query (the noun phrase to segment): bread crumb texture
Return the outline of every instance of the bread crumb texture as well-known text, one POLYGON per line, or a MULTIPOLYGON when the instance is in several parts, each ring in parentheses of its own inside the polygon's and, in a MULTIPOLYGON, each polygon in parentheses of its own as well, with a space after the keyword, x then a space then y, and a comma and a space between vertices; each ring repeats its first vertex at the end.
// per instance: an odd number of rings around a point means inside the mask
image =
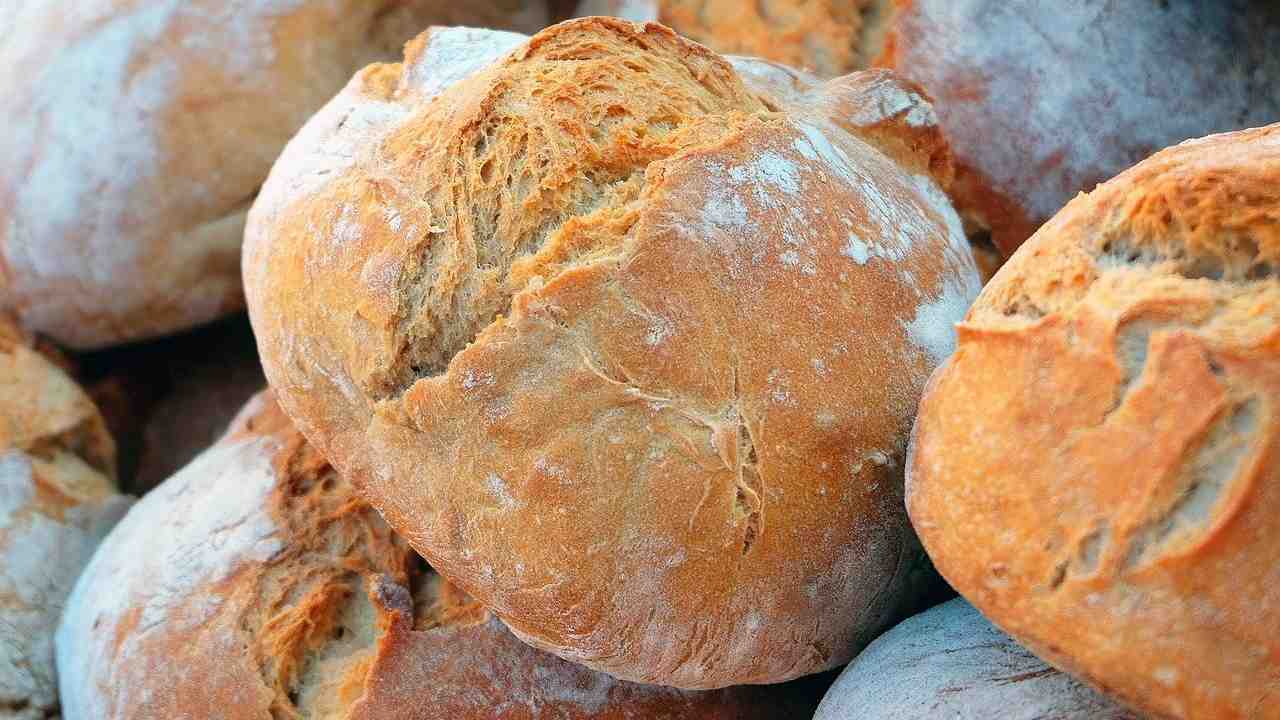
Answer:
POLYGON ((238 258, 246 213, 282 145, 357 69, 372 61, 396 57, 405 41, 432 22, 525 28, 541 27, 548 20, 542 0, 490 0, 458 4, 436 0, 154 0, 149 2, 25 0, 7 13, 0 41, 0 95, 6 98, 5 131, 0 139, 0 310, 17 314, 24 323, 76 348, 99 347, 187 328, 243 308, 238 258))
POLYGON ((783 692, 749 688, 696 692, 632 685, 572 664, 521 643, 473 599, 431 571, 294 429, 268 392, 251 401, 222 441, 143 500, 108 538, 78 585, 58 637, 65 719, 138 720, 215 716, 229 719, 410 720, 505 717, 586 720, 632 717, 765 718, 809 708, 783 692))
POLYGON ((995 627, 967 602, 959 597, 902 622, 876 640, 845 669, 824 698, 813 720, 855 720, 862 717, 883 720, 914 720, 931 717, 988 718, 992 720, 1138 720, 1137 716, 1065 673, 1050 666, 995 627))
POLYGON ((1280 4, 1247 0, 1113 2, 1105 0, 1047 3, 1036 0, 895 0, 883 27, 883 51, 869 55, 875 65, 890 68, 923 85, 936 100, 941 122, 955 151, 959 173, 953 196, 970 226, 989 229, 995 244, 1006 257, 1080 191, 1087 191, 1162 148, 1208 134, 1254 127, 1280 119, 1280 53, 1280 4))
POLYGON ((1280 503, 1280 174, 1280 125, 1189 141, 1161 152, 1071 203, 1028 242, 986 288, 959 329, 959 349, 933 379, 922 404, 908 475, 908 506, 915 525, 942 573, 985 614, 1039 653, 1155 717, 1280 718, 1280 567, 1275 562, 1280 545, 1274 518, 1280 503))
POLYGON ((76 578, 102 534, 124 509, 124 501, 114 492, 114 446, 100 414, 85 394, 64 372, 34 349, 33 340, 8 318, 0 317, 0 716, 22 720, 48 718, 59 712, 52 640, 60 612, 76 578))
POLYGON ((530 39, 484 31, 435 29, 409 45, 404 65, 373 66, 359 76, 289 144, 251 213, 245 249, 246 285, 267 374, 285 410, 432 565, 491 609, 527 642, 627 680, 696 688, 784 680, 841 664, 895 617, 927 573, 901 507, 902 461, 914 409, 926 377, 954 344, 952 328, 979 288, 972 255, 943 190, 952 166, 932 111, 918 87, 879 72, 826 82, 756 59, 730 62, 658 25, 591 17, 555 26, 530 39))

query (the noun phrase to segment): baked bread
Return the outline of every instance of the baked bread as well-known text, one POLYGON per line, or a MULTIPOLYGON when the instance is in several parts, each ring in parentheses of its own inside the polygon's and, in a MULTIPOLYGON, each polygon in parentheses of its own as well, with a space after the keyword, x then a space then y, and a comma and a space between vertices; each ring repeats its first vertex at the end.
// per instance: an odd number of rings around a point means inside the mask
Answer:
MULTIPOLYGON (((1044 2, 1037 0, 894 0, 895 10, 881 14, 886 25, 869 37, 883 36, 883 50, 875 62, 923 84, 935 100, 941 123, 956 154, 958 176, 953 195, 970 228, 989 229, 993 242, 1007 256, 1070 199, 1162 148, 1190 138, 1280 121, 1280 54, 1280 4, 1250 0, 1167 0, 1044 2)), ((863 51, 870 56, 880 51, 874 42, 863 51)))
POLYGON ((822 701, 813 720, 915 720, 938 717, 998 720, 1139 720, 1135 715, 1068 675, 1049 666, 996 628, 964 599, 954 599, 902 622, 870 645, 842 673, 822 701))
POLYGON ((1280 524, 1280 274, 1280 124, 1265 128, 1213 136, 1167 149, 1073 201, 1014 255, 983 293, 959 329, 959 348, 932 380, 920 407, 907 480, 909 513, 939 571, 988 618, 1046 659, 1154 717, 1280 719, 1280 524))
POLYGON ((163 334, 198 324, 243 307, 238 261, 245 214, 282 145, 357 69, 372 61, 397 57, 402 43, 433 22, 537 28, 547 21, 542 0, 480 0, 464 3, 435 0, 253 0, 228 4, 225 0, 76 0, 26 0, 17 3, 0 39, 0 96, 5 98, 0 150, 0 311, 13 311, 26 324, 73 348, 92 348, 163 334))
POLYGON ((289 144, 250 214, 245 251, 246 290, 264 368, 284 410, 433 566, 484 604, 530 644, 628 680, 695 688, 781 681, 841 664, 898 615, 927 574, 901 509, 901 466, 914 407, 927 375, 951 349, 955 322, 979 286, 960 223, 929 171, 945 176, 950 163, 929 107, 917 90, 880 71, 799 90, 804 75, 762 65, 743 77, 720 57, 658 25, 591 17, 554 26, 526 42, 507 33, 435 29, 409 45, 405 64, 367 68, 289 144))
POLYGON ((267 392, 251 401, 223 439, 138 504, 106 540, 76 587, 57 640, 66 720, 166 720, 180 718, 354 720, 463 720, 499 717, 568 720, 616 718, 774 718, 808 716, 813 706, 781 689, 749 687, 700 692, 634 685, 576 666, 522 644, 480 606, 433 572, 302 438, 267 392))
POLYGON ((0 715, 8 720, 40 720, 56 715, 58 704, 54 665, 53 634, 66 596, 101 535, 123 511, 126 501, 114 492, 114 448, 95 406, 65 373, 33 348, 33 340, 8 319, 0 316, 0 715))
POLYGON ((582 0, 577 7, 577 16, 612 16, 638 22, 659 22, 720 53, 761 57, 829 77, 845 74, 866 66, 868 58, 863 56, 862 47, 876 44, 870 34, 880 27, 880 15, 889 8, 892 0, 760 0, 754 3, 735 0, 582 0))

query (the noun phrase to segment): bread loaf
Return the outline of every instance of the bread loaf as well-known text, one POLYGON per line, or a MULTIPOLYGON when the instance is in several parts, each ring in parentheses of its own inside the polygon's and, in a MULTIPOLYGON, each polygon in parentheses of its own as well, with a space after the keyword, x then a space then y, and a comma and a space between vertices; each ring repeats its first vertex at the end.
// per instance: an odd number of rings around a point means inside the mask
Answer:
POLYGON ((1072 202, 1016 253, 982 294, 959 329, 959 349, 933 378, 920 407, 908 470, 908 510, 932 558, 945 577, 990 619, 1041 656, 1154 717, 1280 719, 1280 524, 1280 244, 1280 124, 1265 128, 1213 136, 1166 149, 1072 202))
POLYGON ((693 688, 780 681, 842 664, 901 612, 927 574, 901 508, 901 467, 914 406, 928 374, 952 348, 952 327, 978 289, 977 276, 960 224, 931 172, 945 178, 950 165, 930 108, 917 89, 880 72, 804 87, 803 75, 754 64, 746 77, 713 53, 658 26, 595 17, 556 25, 526 42, 509 34, 435 30, 410 43, 405 63, 367 68, 289 144, 250 214, 244 265, 251 315, 268 379, 300 428, 439 571, 493 610, 522 640, 624 679, 693 688))
POLYGON ((397 57, 401 44, 432 22, 535 28, 547 21, 542 0, 479 0, 462 4, 443 0, 127 0, 17 1, 0 39, 0 95, 5 98, 0 149, 0 309, 17 313, 24 323, 74 348, 93 348, 156 335, 192 326, 243 307, 238 261, 245 214, 282 144, 360 67, 373 60, 397 57))
POLYGON ((825 77, 841 75, 866 66, 868 58, 863 55, 862 48, 875 42, 869 35, 880 26, 879 17, 890 5, 890 0, 761 0, 755 3, 736 0, 582 0, 577 9, 578 16, 607 15, 639 22, 661 22, 681 34, 722 53, 761 57, 814 72, 825 77))
POLYGON ((915 720, 938 717, 995 720, 1138 720, 1136 716, 1063 672, 1052 668, 995 627, 963 599, 954 599, 902 622, 874 642, 845 669, 823 699, 813 720, 915 720))
POLYGON ((412 720, 506 718, 574 720, 631 718, 754 719, 806 716, 813 706, 779 688, 743 688, 697 692, 627 684, 523 645, 477 603, 433 573, 328 464, 304 442, 268 393, 247 405, 225 438, 141 501, 101 546, 72 597, 58 638, 65 720, 168 720, 175 718, 354 720, 412 720))
POLYGON ((923 84, 936 101, 940 121, 957 155, 958 179, 954 192, 959 208, 972 228, 988 228, 995 245, 1007 256, 1079 191, 1087 190, 1160 149, 1186 139, 1280 121, 1280 54, 1280 4, 1250 0, 1167 0, 1044 2, 1037 0, 895 0, 893 11, 883 13, 883 51, 875 62, 923 84))
POLYGON ((64 372, 33 349, 32 340, 7 318, 0 317, 0 715, 8 720, 40 720, 57 715, 58 704, 54 665, 53 634, 66 596, 97 541, 123 511, 126 501, 114 492, 114 448, 97 409, 64 372))

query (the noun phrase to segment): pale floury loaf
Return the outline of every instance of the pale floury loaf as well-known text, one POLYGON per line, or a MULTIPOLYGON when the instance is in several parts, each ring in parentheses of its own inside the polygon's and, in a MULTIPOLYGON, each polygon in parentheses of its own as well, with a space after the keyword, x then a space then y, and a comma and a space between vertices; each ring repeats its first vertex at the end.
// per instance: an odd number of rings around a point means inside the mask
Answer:
POLYGON ((548 20, 543 0, 479 0, 462 4, 436 0, 92 0, 9 2, 0 36, 0 95, 6 98, 0 140, 0 310, 15 313, 27 325, 76 348, 98 347, 170 332, 213 319, 243 306, 238 263, 245 214, 281 146, 357 69, 374 60, 398 57, 402 44, 431 23, 455 23, 527 29, 541 27, 548 20))
POLYGON ((1039 655, 1153 717, 1280 719, 1280 530, 1280 215, 1280 125, 1193 140, 1163 151, 1072 202, 1020 249, 983 292, 959 330, 959 349, 932 378, 920 408, 907 476, 909 514, 938 570, 985 615, 1039 655))
POLYGON ((54 631, 68 593, 97 542, 128 505, 114 490, 114 445, 97 410, 85 394, 66 374, 32 347, 31 339, 7 318, 0 316, 0 716, 14 720, 42 720, 57 714, 58 702, 54 663, 54 631))
POLYGON ((813 720, 919 720, 925 718, 953 718, 960 720, 1138 720, 1137 716, 1070 676, 1050 666, 995 627, 963 599, 954 599, 902 622, 875 641, 844 670, 823 699, 813 720))
POLYGON ((245 247, 246 286, 264 367, 283 407, 321 451, 357 483, 395 528, 443 574, 493 610, 522 640, 624 679, 694 688, 779 681, 839 665, 903 612, 929 575, 901 508, 901 471, 910 422, 926 377, 952 349, 953 328, 979 287, 961 223, 943 194, 951 163, 931 110, 918 88, 880 71, 823 82, 759 61, 729 61, 659 26, 596 18, 559 24, 531 38, 466 30, 433 30, 409 45, 405 63, 367 68, 289 144, 251 212, 245 247))
POLYGON ((142 500, 103 543, 69 601, 57 642, 65 720, 170 720, 177 718, 352 720, 484 720, 497 717, 536 720, 619 720, 632 717, 695 720, 765 720, 808 715, 816 701, 785 687, 690 691, 632 685, 572 664, 521 643, 474 600, 432 572, 303 438, 266 391, 247 405, 224 438, 142 500))

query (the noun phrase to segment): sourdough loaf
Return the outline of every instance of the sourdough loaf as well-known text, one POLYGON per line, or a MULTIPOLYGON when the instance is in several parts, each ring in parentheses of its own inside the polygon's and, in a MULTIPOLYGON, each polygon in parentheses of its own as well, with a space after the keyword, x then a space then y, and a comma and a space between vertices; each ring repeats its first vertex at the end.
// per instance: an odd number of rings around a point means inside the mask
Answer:
POLYGON ((923 718, 952 718, 998 720, 1138 720, 1135 715, 1066 674, 1051 667, 995 627, 963 599, 954 599, 902 622, 875 641, 846 668, 824 697, 813 720, 919 720, 923 718))
POLYGON ((1045 2, 1038 0, 895 0, 893 11, 883 13, 884 27, 870 37, 883 36, 883 50, 868 45, 866 54, 882 52, 876 62, 923 84, 935 100, 941 122, 955 151, 959 174, 953 196, 971 228, 989 230, 996 246, 1007 256, 1079 191, 1087 190, 1158 150, 1190 138, 1274 122, 1280 120, 1280 5, 1252 0, 1164 0, 1045 2))
POLYGON ((435 575, 295 430, 267 392, 251 401, 223 439, 139 503, 102 545, 71 597, 58 640, 65 720, 168 720, 175 718, 354 720, 415 720, 505 718, 583 720, 632 718, 749 719, 796 717, 812 711, 812 705, 780 688, 740 688, 698 692, 634 685, 571 664, 519 642, 487 611, 439 576, 435 575))
POLYGON ((41 720, 57 714, 58 703, 54 667, 53 634, 66 596, 97 541, 125 508, 125 500, 114 492, 114 448, 100 415, 86 395, 65 373, 33 348, 33 340, 8 319, 0 316, 0 715, 8 720, 41 720))
POLYGON ((397 55, 402 43, 433 22, 535 28, 547 22, 542 0, 479 0, 462 4, 443 0, 136 0, 18 1, 0 36, 0 95, 5 98, 0 149, 0 309, 14 312, 28 325, 76 348, 99 347, 193 326, 243 306, 238 260, 246 211, 283 143, 362 65, 397 55))
POLYGON ((965 237, 938 182, 951 168, 930 107, 917 89, 880 72, 805 87, 804 75, 756 63, 745 77, 720 57, 662 27, 595 17, 554 26, 531 39, 493 32, 433 30, 409 45, 406 63, 367 68, 289 144, 251 213, 245 249, 246 288, 264 367, 285 411, 436 569, 493 610, 518 636, 539 647, 625 679, 695 688, 778 681, 840 665, 898 615, 927 575, 901 507, 901 466, 912 415, 926 376, 953 347, 952 327, 979 286, 965 237))
POLYGON ((888 9, 891 0, 760 0, 754 3, 735 0, 582 0, 577 9, 578 16, 606 15, 639 22, 661 22, 679 33, 722 53, 760 57, 812 71, 825 77, 843 75, 866 65, 868 58, 863 55, 862 48, 875 45, 874 34, 881 25, 879 16, 888 9))
POLYGON ((1280 226, 1280 124, 1214 136, 1166 149, 1071 203, 1019 250, 983 293, 959 329, 959 348, 932 380, 920 407, 908 470, 908 509, 929 553, 944 576, 990 619, 1041 656, 1156 718, 1280 718, 1280 530, 1280 226))

